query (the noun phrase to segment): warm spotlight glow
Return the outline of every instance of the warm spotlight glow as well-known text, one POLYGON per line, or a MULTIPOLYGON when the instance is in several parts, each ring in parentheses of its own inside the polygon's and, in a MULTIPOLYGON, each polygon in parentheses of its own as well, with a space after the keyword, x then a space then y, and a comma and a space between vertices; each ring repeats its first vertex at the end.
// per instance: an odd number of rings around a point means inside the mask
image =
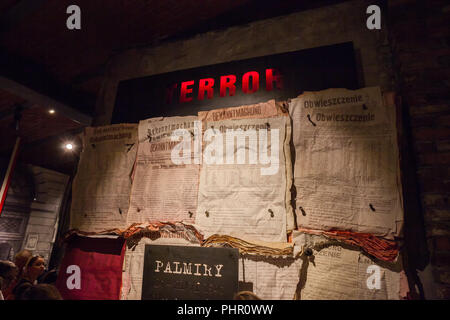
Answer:
POLYGON ((71 143, 67 143, 66 145, 65 143, 65 148, 68 150, 72 150, 73 148, 73 144, 71 143))
POLYGON ((50 114, 54 114, 55 112, 55 110, 54 109, 50 109, 49 112, 50 114))

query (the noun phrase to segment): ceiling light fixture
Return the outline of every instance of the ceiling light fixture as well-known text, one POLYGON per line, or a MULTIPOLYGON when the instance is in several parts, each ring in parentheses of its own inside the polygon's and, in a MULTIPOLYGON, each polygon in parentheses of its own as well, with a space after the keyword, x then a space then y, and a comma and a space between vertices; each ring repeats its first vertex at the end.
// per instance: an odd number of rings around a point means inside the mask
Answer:
POLYGON ((72 143, 66 143, 64 147, 65 147, 66 150, 72 150, 74 146, 73 145, 72 143))

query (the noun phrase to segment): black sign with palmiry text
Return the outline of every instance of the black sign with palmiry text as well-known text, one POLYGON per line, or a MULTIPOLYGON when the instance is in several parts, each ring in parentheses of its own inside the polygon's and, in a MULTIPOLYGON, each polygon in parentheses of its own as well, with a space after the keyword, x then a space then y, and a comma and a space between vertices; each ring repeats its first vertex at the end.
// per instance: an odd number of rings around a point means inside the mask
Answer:
POLYGON ((281 101, 296 97, 304 91, 316 91, 332 88, 338 88, 357 89, 358 85, 354 50, 351 42, 335 45, 223 63, 122 81, 119 83, 113 115, 112 123, 135 122, 152 117, 196 115, 198 111, 203 111, 219 108, 252 104, 274 99, 281 101))
POLYGON ((142 289, 142 300, 230 300, 238 290, 238 262, 239 254, 238 249, 226 248, 210 248, 166 245, 146 245, 145 249, 143 282, 142 289))

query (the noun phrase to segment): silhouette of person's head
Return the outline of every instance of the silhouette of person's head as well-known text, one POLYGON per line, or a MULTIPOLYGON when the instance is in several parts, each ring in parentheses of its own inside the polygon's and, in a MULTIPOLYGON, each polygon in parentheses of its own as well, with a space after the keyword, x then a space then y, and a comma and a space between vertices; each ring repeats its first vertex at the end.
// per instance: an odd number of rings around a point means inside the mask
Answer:
POLYGON ((0 262, 0 290, 2 290, 6 289, 17 276, 18 272, 18 268, 17 267, 13 262, 7 260, 3 260, 1 261, 0 262))
POLYGON ((55 286, 48 284, 36 284, 38 285, 31 286, 29 287, 21 293, 20 300, 62 300, 62 298, 58 290, 55 286))
POLYGON ((250 291, 241 291, 235 294, 233 299, 236 300, 262 300, 257 295, 250 291))

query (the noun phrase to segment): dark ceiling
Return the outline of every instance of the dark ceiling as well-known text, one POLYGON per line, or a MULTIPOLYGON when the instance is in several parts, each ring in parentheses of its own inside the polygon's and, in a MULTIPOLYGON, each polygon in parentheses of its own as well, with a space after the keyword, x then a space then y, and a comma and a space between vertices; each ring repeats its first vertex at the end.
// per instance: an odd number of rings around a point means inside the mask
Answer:
POLYGON ((77 157, 63 152, 61 146, 62 142, 80 132, 91 119, 95 118, 94 109, 97 94, 104 78, 107 63, 111 57, 130 48, 153 46, 165 41, 181 40, 203 32, 220 29, 253 21, 327 5, 343 1, 323 0, 310 1, 290 0, 283 1, 251 0, 205 0, 199 1, 171 0, 1 0, 0 5, 0 133, 2 137, 0 145, 0 155, 8 158, 17 135, 23 139, 18 160, 71 174, 77 157), (81 8, 81 30, 70 30, 66 28, 67 7, 74 4, 81 8), (58 112, 51 114, 47 111, 55 106, 58 112))

